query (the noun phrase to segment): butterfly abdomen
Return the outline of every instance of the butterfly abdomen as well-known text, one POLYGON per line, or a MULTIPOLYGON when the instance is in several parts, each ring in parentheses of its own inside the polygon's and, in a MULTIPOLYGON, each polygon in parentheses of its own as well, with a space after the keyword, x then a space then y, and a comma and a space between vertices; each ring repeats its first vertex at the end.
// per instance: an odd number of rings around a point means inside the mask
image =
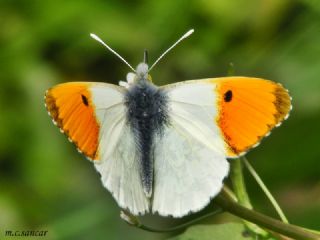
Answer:
POLYGON ((127 121, 130 126, 135 138, 136 149, 140 160, 140 171, 141 179, 145 192, 148 197, 152 196, 153 173, 153 160, 154 138, 156 134, 161 134, 164 125, 168 123, 167 104, 167 97, 165 93, 154 85, 146 81, 142 80, 130 89, 128 91, 126 95, 127 117, 127 121))

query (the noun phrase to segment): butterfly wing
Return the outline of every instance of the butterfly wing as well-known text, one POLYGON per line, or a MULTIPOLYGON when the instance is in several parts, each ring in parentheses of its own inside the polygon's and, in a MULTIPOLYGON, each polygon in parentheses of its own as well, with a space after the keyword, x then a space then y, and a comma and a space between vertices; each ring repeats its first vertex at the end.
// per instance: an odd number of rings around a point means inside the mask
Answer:
POLYGON ((149 211, 149 201, 144 192, 139 172, 140 168, 139 161, 139 156, 136 150, 134 138, 130 129, 123 118, 118 124, 118 127, 122 129, 119 139, 113 139, 110 141, 117 141, 115 149, 110 157, 106 156, 100 163, 95 164, 96 168, 101 175, 101 177, 103 184, 112 194, 115 199, 116 199, 119 206, 125 209, 129 209, 132 214, 137 215, 143 214, 149 211))
POLYGON ((197 211, 206 206, 209 202, 220 190, 223 184, 223 180, 228 173, 229 165, 226 158, 239 156, 258 143, 262 136, 266 135, 271 129, 285 119, 290 109, 290 98, 286 90, 281 86, 270 81, 260 79, 236 77, 230 78, 208 79, 189 81, 169 85, 162 87, 168 94, 170 123, 165 129, 162 137, 156 141, 155 154, 155 177, 154 196, 152 206, 153 212, 157 212, 161 215, 171 215, 175 217, 181 217, 191 212, 197 211))
POLYGON ((115 85, 102 83, 93 83, 73 82, 58 85, 48 90, 45 97, 46 107, 54 122, 68 137, 86 157, 94 162, 96 168, 100 174, 104 186, 111 192, 118 203, 123 208, 127 208, 134 214, 145 213, 149 208, 149 203, 143 192, 141 182, 139 178, 138 161, 136 161, 134 138, 132 134, 129 130, 126 121, 126 108, 124 104, 124 89, 115 85))
POLYGON ((280 125, 283 120, 288 118, 291 107, 291 98, 287 90, 280 84, 267 80, 257 78, 239 77, 226 77, 222 78, 216 78, 197 80, 193 80, 175 84, 168 85, 164 87, 170 94, 173 102, 192 106, 198 106, 208 112, 208 109, 215 109, 214 119, 209 113, 206 124, 220 133, 228 147, 227 156, 231 158, 240 156, 259 143, 262 138, 268 135, 273 128, 280 125), (205 95, 201 97, 201 88, 206 89, 213 94, 213 99, 203 99, 205 95))
POLYGON ((228 77, 207 80, 212 84, 216 84, 216 91, 218 96, 217 100, 217 104, 220 112, 217 121, 218 125, 222 132, 225 140, 229 147, 228 152, 228 157, 237 157, 244 154, 251 148, 257 146, 262 138, 269 135, 270 131, 288 117, 291 109, 291 98, 287 90, 280 84, 271 81, 256 78, 236 77, 228 77))
POLYGON ((180 117, 176 115, 171 117, 170 125, 164 129, 162 138, 156 141, 154 171, 154 192, 152 206, 152 211, 157 212, 163 216, 181 217, 193 212, 199 211, 209 203, 211 198, 218 194, 223 185, 223 179, 228 175, 229 165, 222 151, 216 151, 208 147, 196 138, 191 132, 186 130, 186 126, 194 127, 192 122, 186 119, 180 120, 176 120, 180 117))

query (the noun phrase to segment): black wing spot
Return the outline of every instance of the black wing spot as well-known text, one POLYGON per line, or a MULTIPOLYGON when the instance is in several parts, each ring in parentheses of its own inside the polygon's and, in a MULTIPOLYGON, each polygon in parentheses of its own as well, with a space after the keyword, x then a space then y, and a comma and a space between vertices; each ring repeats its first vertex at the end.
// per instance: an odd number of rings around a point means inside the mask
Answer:
POLYGON ((226 102, 230 102, 232 100, 233 94, 231 90, 228 90, 224 95, 224 101, 226 102))
POLYGON ((85 95, 81 95, 82 101, 87 107, 89 105, 87 97, 85 95))

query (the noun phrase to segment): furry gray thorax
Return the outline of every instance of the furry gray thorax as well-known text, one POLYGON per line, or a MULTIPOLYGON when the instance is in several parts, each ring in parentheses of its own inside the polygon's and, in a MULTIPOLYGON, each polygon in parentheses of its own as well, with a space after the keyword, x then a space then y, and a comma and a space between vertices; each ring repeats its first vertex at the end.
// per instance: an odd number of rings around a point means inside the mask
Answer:
POLYGON ((139 79, 135 85, 128 89, 125 98, 127 109, 127 121, 134 135, 137 152, 140 168, 140 175, 144 191, 147 197, 151 197, 152 192, 154 169, 153 170, 155 139, 157 137, 162 137, 163 129, 168 122, 168 115, 167 94, 161 89, 145 79, 139 79))

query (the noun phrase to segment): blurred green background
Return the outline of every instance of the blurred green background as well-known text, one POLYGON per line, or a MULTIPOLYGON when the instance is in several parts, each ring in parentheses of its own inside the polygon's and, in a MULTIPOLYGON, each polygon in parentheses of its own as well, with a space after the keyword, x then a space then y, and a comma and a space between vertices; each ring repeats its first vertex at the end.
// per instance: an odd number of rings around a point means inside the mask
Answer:
MULTIPOLYGON (((163 239, 167 235, 151 234, 128 226, 119 217, 119 209, 109 193, 103 188, 98 175, 90 162, 84 159, 51 122, 44 106, 43 97, 46 89, 58 83, 70 81, 99 81, 115 83, 124 78, 129 69, 117 58, 88 36, 93 31, 135 66, 142 60, 144 48, 149 49, 151 63, 171 44, 190 28, 195 28, 195 33, 164 58, 152 72, 153 81, 159 85, 190 79, 225 76, 230 62, 234 62, 236 75, 261 77, 283 83, 293 96, 293 110, 289 119, 257 148, 249 153, 248 157, 277 199, 291 222, 307 227, 320 229, 320 19, 320 3, 316 0, 228 0, 158 1, 136 0, 131 1, 73 0, 68 1, 54 0, 16 1, 0 0, 0 226, 0 239, 4 239, 4 230, 29 230, 33 229, 48 230, 50 234, 44 239, 163 239)), ((276 216, 270 205, 252 178, 246 173, 250 195, 256 208, 269 215, 276 216)), ((170 219, 149 216, 143 219, 147 224, 159 227, 174 224, 170 219)))

